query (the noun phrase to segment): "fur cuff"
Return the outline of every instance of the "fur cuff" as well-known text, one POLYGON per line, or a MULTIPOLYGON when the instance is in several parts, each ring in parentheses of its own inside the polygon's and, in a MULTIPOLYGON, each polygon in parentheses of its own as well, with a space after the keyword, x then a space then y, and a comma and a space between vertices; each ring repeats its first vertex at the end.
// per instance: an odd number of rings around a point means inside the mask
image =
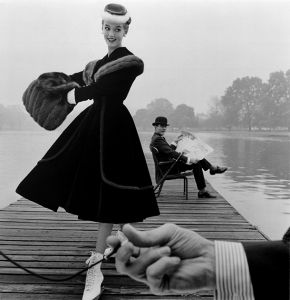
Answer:
POLYGON ((88 85, 94 82, 97 82, 101 77, 111 73, 117 71, 127 68, 134 68, 135 70, 135 75, 137 76, 143 73, 144 67, 143 61, 141 59, 134 55, 128 55, 123 57, 122 57, 106 64, 99 69, 94 75, 93 74, 94 69, 97 62, 97 60, 88 63, 83 72, 83 79, 87 86, 88 85))

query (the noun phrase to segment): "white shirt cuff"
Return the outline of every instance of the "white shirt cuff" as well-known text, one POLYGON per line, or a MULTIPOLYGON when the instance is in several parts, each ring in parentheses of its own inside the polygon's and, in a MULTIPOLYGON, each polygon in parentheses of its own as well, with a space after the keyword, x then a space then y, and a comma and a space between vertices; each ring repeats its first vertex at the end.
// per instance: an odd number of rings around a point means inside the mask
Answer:
POLYGON ((243 247, 241 243, 228 242, 222 241, 215 241, 216 272, 216 287, 215 300, 254 300, 254 296, 253 289, 250 277, 249 269, 245 252, 243 247))
POLYGON ((72 104, 76 104, 75 97, 75 89, 70 90, 67 94, 67 99, 68 103, 72 104))
POLYGON ((175 146, 176 148, 177 144, 177 143, 173 141, 172 143, 171 141, 171 145, 175 146))

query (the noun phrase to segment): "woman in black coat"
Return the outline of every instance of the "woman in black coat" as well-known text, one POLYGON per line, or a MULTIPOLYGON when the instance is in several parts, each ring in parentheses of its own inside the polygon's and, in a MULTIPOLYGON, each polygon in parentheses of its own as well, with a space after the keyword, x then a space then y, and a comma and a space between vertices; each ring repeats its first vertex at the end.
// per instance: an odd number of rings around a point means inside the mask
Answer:
POLYGON ((109 53, 99 60, 89 63, 84 71, 70 75, 71 79, 81 86, 69 92, 67 96, 69 103, 76 103, 93 98, 93 104, 84 110, 67 128, 60 136, 48 151, 43 158, 20 184, 17 189, 17 193, 30 200, 55 211, 60 207, 64 208, 67 212, 78 215, 80 219, 100 222, 99 227, 96 252, 103 253, 106 246, 106 238, 111 232, 113 224, 119 224, 143 221, 145 218, 158 215, 159 211, 141 144, 132 117, 123 103, 135 78, 143 72, 143 62, 122 45, 122 39, 127 33, 131 19, 123 6, 110 4, 105 8, 102 24, 102 29, 109 53))

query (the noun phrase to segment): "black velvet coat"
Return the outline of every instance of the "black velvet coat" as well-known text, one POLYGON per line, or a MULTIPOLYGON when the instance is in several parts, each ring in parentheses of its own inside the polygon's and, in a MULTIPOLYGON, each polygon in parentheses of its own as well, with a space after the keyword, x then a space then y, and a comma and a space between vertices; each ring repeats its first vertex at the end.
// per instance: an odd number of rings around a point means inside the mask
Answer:
MULTIPOLYGON (((79 219, 111 223, 121 223, 141 221, 148 217, 158 215, 159 211, 155 197, 148 169, 140 142, 132 117, 123 103, 137 74, 134 67, 116 71, 101 78, 96 82, 85 87, 83 72, 75 73, 70 77, 82 87, 76 89, 75 95, 77 101, 93 99, 94 103, 79 114, 56 141, 42 159, 19 185, 16 192, 26 198, 55 211, 62 206, 67 212, 78 215, 79 219)), ((121 47, 97 62, 94 69, 94 73, 102 66, 109 62, 132 54, 128 49, 121 47)))

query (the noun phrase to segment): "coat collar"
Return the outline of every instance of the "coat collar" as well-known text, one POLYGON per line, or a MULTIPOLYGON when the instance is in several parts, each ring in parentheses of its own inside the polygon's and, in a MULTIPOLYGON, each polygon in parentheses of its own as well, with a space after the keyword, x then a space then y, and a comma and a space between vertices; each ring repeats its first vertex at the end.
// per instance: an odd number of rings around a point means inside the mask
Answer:
POLYGON ((154 132, 154 135, 159 136, 163 138, 165 138, 164 135, 162 135, 159 133, 154 132))

